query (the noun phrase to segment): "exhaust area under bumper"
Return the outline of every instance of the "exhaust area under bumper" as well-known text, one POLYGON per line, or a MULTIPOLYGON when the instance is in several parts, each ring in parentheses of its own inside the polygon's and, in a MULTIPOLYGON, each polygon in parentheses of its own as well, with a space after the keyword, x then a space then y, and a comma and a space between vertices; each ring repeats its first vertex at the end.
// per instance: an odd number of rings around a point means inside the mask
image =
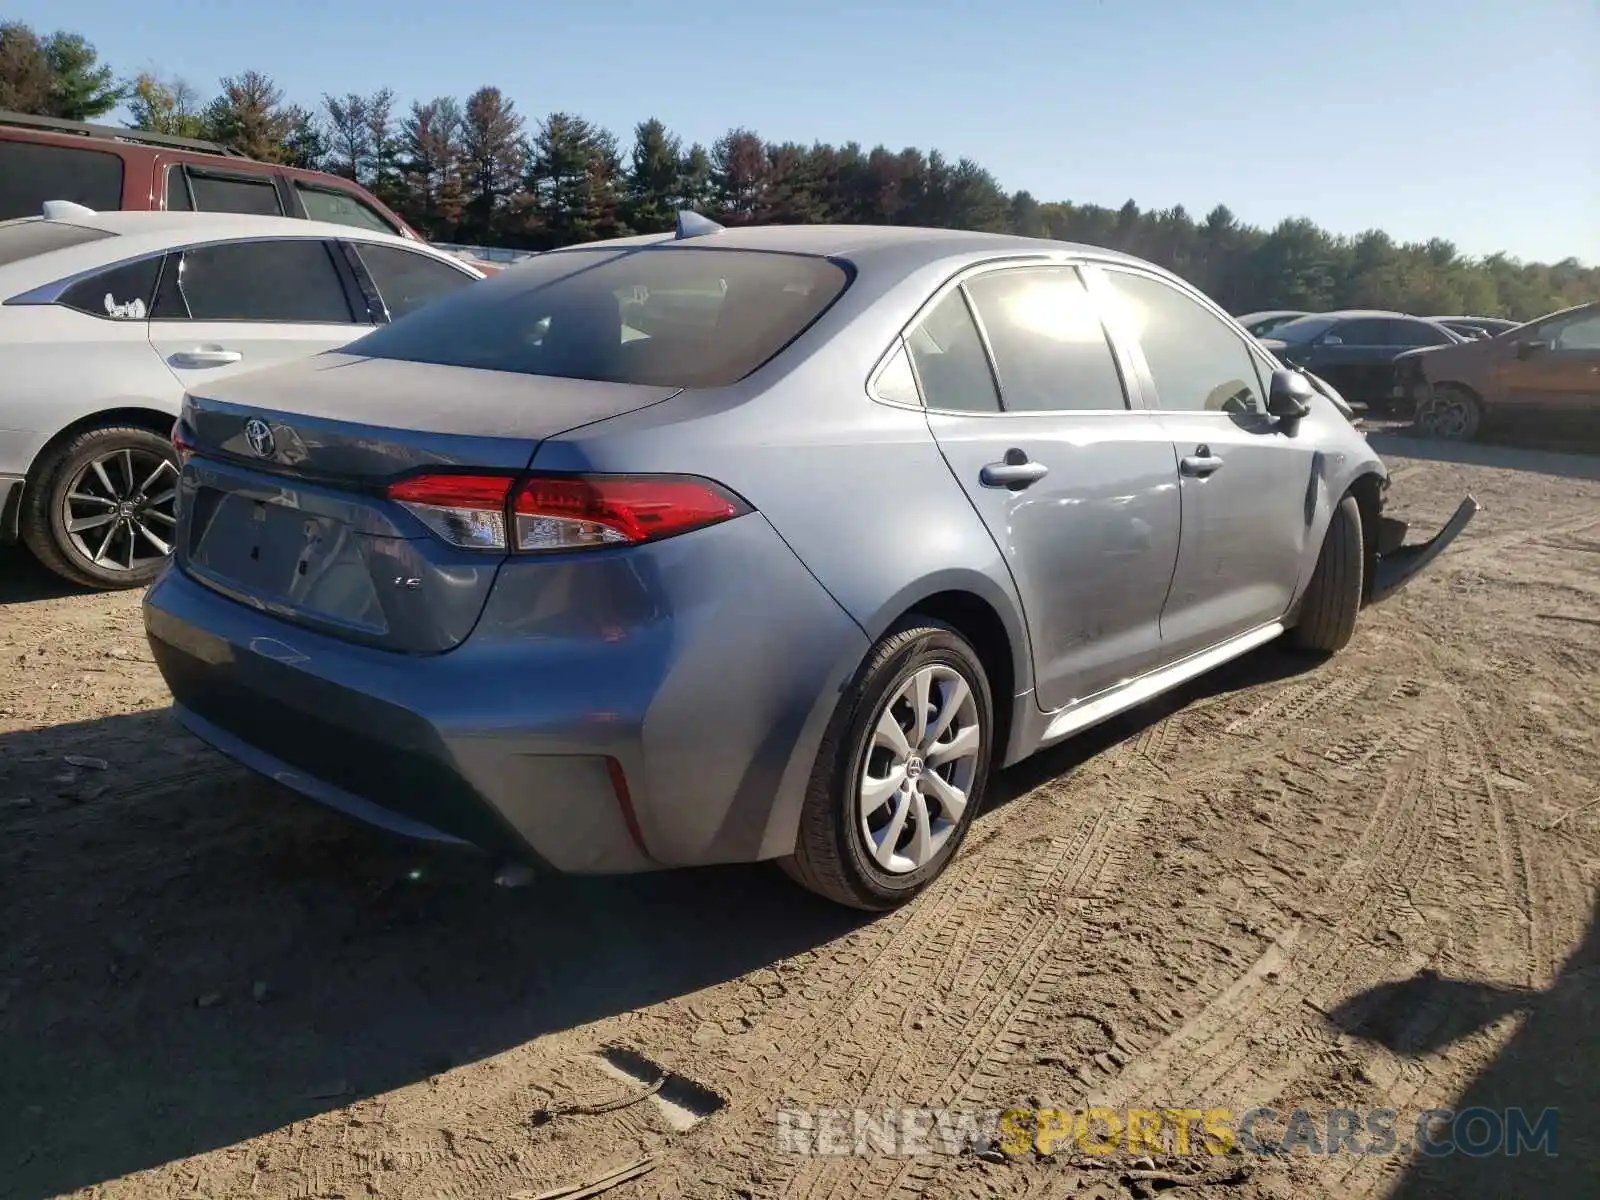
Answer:
POLYGON ((1369 603, 1377 603, 1392 595, 1430 564, 1467 526, 1480 507, 1475 498, 1468 493, 1445 525, 1429 541, 1411 545, 1399 544, 1405 535, 1403 526, 1394 537, 1397 521, 1386 518, 1380 540, 1369 603))

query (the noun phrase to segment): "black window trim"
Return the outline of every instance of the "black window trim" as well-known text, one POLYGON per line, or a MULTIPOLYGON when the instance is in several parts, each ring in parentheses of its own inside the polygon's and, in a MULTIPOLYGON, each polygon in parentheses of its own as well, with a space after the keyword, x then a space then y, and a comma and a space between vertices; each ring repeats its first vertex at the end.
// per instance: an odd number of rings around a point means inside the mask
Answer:
MULTIPOLYGON (((1123 265, 1081 254, 1025 252, 965 265, 943 283, 921 304, 867 373, 866 392, 873 403, 942 415, 985 418, 1080 417, 1098 418, 1152 411, 1146 403, 1135 362, 1124 339, 1105 317, 1103 283, 1094 272, 1105 265, 1123 265), (987 332, 964 285, 970 278, 999 271, 1063 266, 1077 271, 1098 312, 1111 355, 1122 384, 1126 407, 1098 409, 1012 410, 1005 409, 1003 387, 987 332), (915 406, 883 398, 876 385, 899 347, 906 347, 920 396, 923 390, 906 340, 951 292, 959 289, 982 344, 1000 408, 982 411, 932 408, 924 402, 915 406)), ((1206 307, 1219 312, 1214 304, 1206 307)))
MULTIPOLYGON (((286 320, 264 321, 256 318, 182 317, 150 317, 151 322, 195 321, 205 323, 250 325, 255 324, 297 324, 335 327, 340 326, 368 327, 374 324, 353 279, 347 276, 348 266, 342 266, 343 254, 335 252, 332 240, 319 235, 298 236, 292 233, 270 235, 218 238, 172 247, 164 252, 181 261, 181 256, 193 251, 218 247, 267 242, 313 242, 321 245, 329 256, 351 314, 351 319, 346 321, 286 320), (367 313, 367 319, 362 319, 362 313, 367 313)), ((183 296, 184 304, 188 308, 187 298, 183 296)), ((178 293, 182 297, 181 284, 178 293)))
POLYGON ((393 323, 393 318, 378 286, 360 255, 359 247, 363 245, 382 246, 423 258, 455 270, 470 282, 480 282, 480 277, 452 258, 428 253, 418 249, 414 243, 397 244, 368 238, 350 237, 337 240, 341 250, 340 257, 351 272, 358 296, 365 305, 374 325, 383 326, 393 323))
MULTIPOLYGON (((1108 274, 1116 272, 1140 276, 1167 287, 1191 300, 1216 317, 1235 338, 1256 371, 1261 407, 1254 415, 1264 415, 1271 374, 1282 367, 1264 352, 1234 318, 1202 292, 1182 280, 1145 268, 1140 263, 1109 260, 1090 260, 1093 270, 1108 274)), ((1218 410, 1160 408, 1158 392, 1146 397, 1144 390, 1146 382, 1154 389, 1154 378, 1138 338, 1107 321, 1106 325, 1114 343, 1126 341, 1126 350, 1135 367, 1135 373, 1144 411, 1187 416, 1206 416, 1233 420, 1241 414, 1218 410)), ((1111 286, 1107 279, 1095 278, 1092 290, 1111 286)), ((1093 273, 1085 270, 1086 278, 1093 273)))

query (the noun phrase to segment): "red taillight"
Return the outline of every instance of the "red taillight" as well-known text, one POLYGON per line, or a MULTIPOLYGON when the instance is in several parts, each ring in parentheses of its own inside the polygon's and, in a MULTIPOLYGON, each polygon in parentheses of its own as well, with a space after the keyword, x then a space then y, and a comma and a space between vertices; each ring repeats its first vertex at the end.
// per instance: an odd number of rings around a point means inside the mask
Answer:
POLYGON ((744 510, 737 500, 708 481, 677 478, 533 477, 521 483, 512 501, 518 551, 544 551, 641 542, 666 537, 731 518, 744 510))
POLYGON ((178 454, 181 461, 186 461, 196 448, 189 431, 180 418, 175 422, 170 435, 171 443, 178 454))
POLYGON ((673 476, 611 477, 531 476, 519 481, 500 475, 430 474, 415 476, 388 487, 387 496, 403 504, 443 539, 459 547, 506 550, 511 531, 510 549, 523 552, 545 552, 637 543, 668 537, 734 517, 747 510, 741 501, 710 481, 673 476))

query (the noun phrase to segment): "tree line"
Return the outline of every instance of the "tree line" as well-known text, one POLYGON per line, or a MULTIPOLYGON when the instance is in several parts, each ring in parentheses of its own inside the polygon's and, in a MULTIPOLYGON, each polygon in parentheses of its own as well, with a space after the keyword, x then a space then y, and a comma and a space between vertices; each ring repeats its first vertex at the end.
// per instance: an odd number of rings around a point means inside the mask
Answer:
POLYGON ((1146 210, 1130 199, 1119 208, 1035 198, 1026 191, 1007 192, 978 162, 914 148, 769 141, 736 125, 710 145, 686 144, 655 117, 638 123, 626 148, 614 133, 566 110, 528 121, 498 87, 484 86, 463 100, 448 95, 399 107, 392 92, 325 94, 314 109, 288 102, 271 77, 253 70, 222 78, 210 99, 186 81, 145 73, 121 80, 82 36, 64 31, 42 36, 23 24, 0 24, 0 108, 85 121, 126 106, 136 129, 216 141, 258 159, 337 173, 363 184, 429 240, 541 250, 599 238, 669 230, 678 208, 693 208, 724 223, 829 222, 942 226, 1069 240, 1122 250, 1161 264, 1191 281, 1232 311, 1373 307, 1425 314, 1459 313, 1525 319, 1600 296, 1600 269, 1569 258, 1555 264, 1525 263, 1501 253, 1471 259, 1445 238, 1401 244, 1380 230, 1338 237, 1302 217, 1286 218, 1269 230, 1243 223, 1223 204, 1198 219, 1181 206, 1146 210))

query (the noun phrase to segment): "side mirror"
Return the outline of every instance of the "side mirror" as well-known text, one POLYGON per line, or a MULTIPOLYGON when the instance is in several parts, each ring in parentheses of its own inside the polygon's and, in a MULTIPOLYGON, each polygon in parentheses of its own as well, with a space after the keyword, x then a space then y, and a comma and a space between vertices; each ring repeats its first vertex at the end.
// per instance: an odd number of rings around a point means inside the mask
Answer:
POLYGON ((1292 421, 1305 417, 1310 412, 1310 401, 1316 393, 1312 384, 1301 372, 1288 369, 1278 369, 1273 372, 1269 387, 1267 410, 1270 415, 1292 421))
POLYGON ((1532 339, 1519 342, 1516 347, 1516 357, 1525 360, 1540 352, 1551 349, 1551 344, 1548 340, 1532 339))

